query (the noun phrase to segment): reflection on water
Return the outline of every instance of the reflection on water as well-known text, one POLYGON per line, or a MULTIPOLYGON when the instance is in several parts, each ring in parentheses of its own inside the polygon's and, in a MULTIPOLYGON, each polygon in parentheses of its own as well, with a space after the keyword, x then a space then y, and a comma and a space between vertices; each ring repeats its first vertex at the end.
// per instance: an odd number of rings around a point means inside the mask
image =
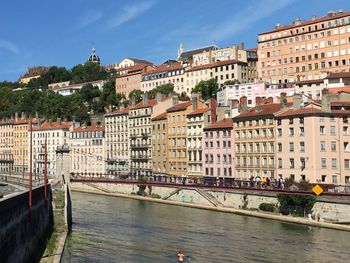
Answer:
POLYGON ((177 262, 176 254, 180 250, 184 250, 188 262, 315 262, 348 262, 350 255, 348 248, 350 239, 349 233, 280 222, 276 221, 196 209, 121 198, 78 193, 73 193, 73 233, 68 237, 62 262, 126 262, 143 262, 147 263, 160 262, 177 262))

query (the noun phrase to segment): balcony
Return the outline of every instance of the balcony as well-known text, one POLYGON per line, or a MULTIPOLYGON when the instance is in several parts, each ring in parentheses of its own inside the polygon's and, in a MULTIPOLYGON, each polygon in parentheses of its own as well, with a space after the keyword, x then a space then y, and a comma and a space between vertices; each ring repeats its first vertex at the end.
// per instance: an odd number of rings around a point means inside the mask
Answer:
POLYGON ((143 133, 141 134, 143 138, 148 138, 149 136, 149 134, 147 133, 143 133))
POLYGON ((134 134, 130 134, 130 138, 133 139, 135 139, 139 136, 135 134, 134 134))
POLYGON ((140 160, 148 161, 148 159, 150 159, 148 155, 137 155, 135 156, 131 156, 131 159, 135 161, 140 160))
POLYGON ((146 144, 133 144, 135 145, 130 145, 131 149, 143 149, 151 147, 150 145, 146 144))

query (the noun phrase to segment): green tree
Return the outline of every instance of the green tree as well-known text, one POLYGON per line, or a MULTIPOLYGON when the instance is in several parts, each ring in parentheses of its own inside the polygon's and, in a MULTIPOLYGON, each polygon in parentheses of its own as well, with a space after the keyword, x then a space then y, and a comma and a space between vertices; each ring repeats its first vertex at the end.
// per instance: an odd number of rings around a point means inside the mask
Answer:
POLYGON ((31 79, 27 85, 28 88, 35 89, 47 89, 49 84, 54 83, 66 81, 68 81, 72 78, 72 74, 70 71, 63 67, 59 67, 53 66, 54 67, 50 67, 48 71, 42 74, 39 78, 31 79))
POLYGON ((71 84, 75 84, 94 81, 97 80, 104 80, 108 78, 109 76, 108 72, 102 67, 99 64, 91 62, 88 62, 88 63, 76 65, 76 66, 72 68, 72 78, 70 82, 71 84))
POLYGON ((142 96, 144 92, 140 90, 134 90, 130 92, 129 95, 129 99, 130 103, 133 97, 135 98, 135 102, 136 104, 142 101, 142 96))
POLYGON ((88 83, 84 85, 79 92, 82 97, 84 101, 88 102, 90 104, 92 103, 93 99, 99 97, 101 94, 99 88, 96 86, 94 86, 90 83, 88 83))
POLYGON ((160 85, 153 89, 148 92, 149 97, 150 99, 154 99, 155 98, 157 93, 160 93, 166 96, 169 96, 170 94, 174 94, 174 85, 171 83, 166 83, 168 84, 164 84, 160 85))
POLYGON ((204 100, 206 100, 210 98, 216 98, 217 93, 218 89, 218 84, 216 80, 217 79, 210 79, 206 81, 201 81, 192 89, 191 93, 201 93, 204 100))
POLYGON ((240 84, 240 82, 236 79, 232 80, 228 80, 224 82, 224 85, 231 85, 240 84))

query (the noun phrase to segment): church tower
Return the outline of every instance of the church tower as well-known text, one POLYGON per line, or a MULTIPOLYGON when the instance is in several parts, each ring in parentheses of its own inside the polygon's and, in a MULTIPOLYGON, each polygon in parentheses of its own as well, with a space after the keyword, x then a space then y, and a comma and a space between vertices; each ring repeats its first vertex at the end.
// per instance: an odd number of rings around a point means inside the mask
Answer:
POLYGON ((183 45, 181 42, 178 50, 178 54, 177 59, 178 61, 181 55, 184 51, 183 45))
POLYGON ((91 53, 88 59, 88 62, 98 63, 100 66, 100 59, 98 55, 96 53, 95 49, 93 48, 91 53))

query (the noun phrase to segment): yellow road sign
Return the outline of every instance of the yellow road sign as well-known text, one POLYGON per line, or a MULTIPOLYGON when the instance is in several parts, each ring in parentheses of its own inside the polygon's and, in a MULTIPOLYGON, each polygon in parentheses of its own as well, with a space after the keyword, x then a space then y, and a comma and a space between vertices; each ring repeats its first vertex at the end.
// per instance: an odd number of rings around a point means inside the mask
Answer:
POLYGON ((324 191, 322 187, 318 185, 317 185, 313 187, 312 190, 318 197, 323 191, 324 191))

